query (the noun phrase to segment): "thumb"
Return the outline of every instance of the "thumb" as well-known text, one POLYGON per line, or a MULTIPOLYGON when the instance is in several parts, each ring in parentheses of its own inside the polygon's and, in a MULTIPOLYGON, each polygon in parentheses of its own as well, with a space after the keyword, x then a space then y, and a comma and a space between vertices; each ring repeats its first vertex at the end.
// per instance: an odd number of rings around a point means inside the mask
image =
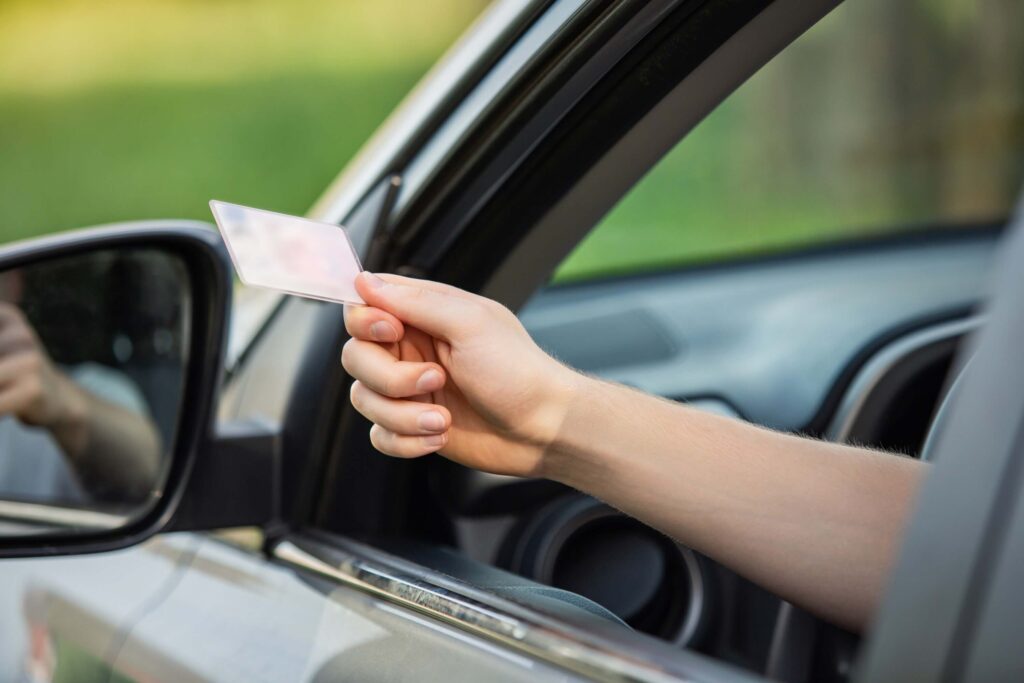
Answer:
POLYGON ((356 289, 367 304, 389 312, 403 322, 419 329, 432 336, 450 341, 457 337, 478 312, 464 293, 457 289, 440 283, 386 274, 379 276, 363 271, 356 279, 356 289))

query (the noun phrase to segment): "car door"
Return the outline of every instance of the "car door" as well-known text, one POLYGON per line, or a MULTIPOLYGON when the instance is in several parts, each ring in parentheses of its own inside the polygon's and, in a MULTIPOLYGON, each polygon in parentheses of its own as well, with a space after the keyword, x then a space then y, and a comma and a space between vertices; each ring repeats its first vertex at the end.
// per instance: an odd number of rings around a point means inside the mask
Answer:
POLYGON ((0 677, 4 681, 55 680, 108 681, 121 642, 134 623, 163 598, 176 582, 196 548, 197 538, 186 536, 161 536, 136 548, 91 556, 37 559, 8 559, 0 563, 0 677))
POLYGON ((116 675, 127 680, 202 681, 242 680, 251 681, 415 680, 458 681, 563 681, 575 678, 562 670, 511 652, 331 580, 279 563, 268 562, 256 549, 240 547, 216 538, 202 539, 171 593, 134 625, 115 662, 116 675))
MULTIPOLYGON (((163 542, 187 548, 173 559, 174 569, 122 623, 104 673, 136 680, 431 679, 561 680, 583 676, 613 680, 759 680, 734 668, 636 634, 586 600, 511 577, 444 552, 454 532, 439 521, 437 505, 424 493, 425 465, 388 461, 371 452, 364 424, 345 407, 346 379, 336 360, 345 335, 339 307, 285 299, 244 357, 221 398, 224 421, 260 421, 274 437, 280 470, 273 515, 247 545, 207 535, 168 534, 163 542), (385 540, 414 535, 423 545, 385 540)), ((495 9, 471 53, 456 53, 446 68, 387 130, 389 144, 372 146, 316 208, 315 216, 347 225, 368 266, 437 277, 490 294, 514 306, 523 301, 601 213, 677 139, 752 71, 829 9, 832 3, 776 2, 635 3, 506 3, 495 9)), ((92 559, 100 572, 115 577, 150 545, 114 554, 52 561, 51 591, 60 591, 80 564, 92 559)), ((81 638, 86 629, 72 620, 61 622, 55 638, 81 638)))
MULTIPOLYGON (((279 425, 281 444, 281 526, 270 527, 263 547, 240 549, 206 538, 173 591, 134 626, 117 659, 117 672, 136 678, 303 677, 394 679, 463 676, 537 679, 552 676, 655 679, 674 675, 706 680, 742 680, 747 676, 732 667, 674 649, 630 631, 605 610, 578 596, 530 582, 449 554, 432 545, 381 549, 351 539, 405 536, 411 528, 430 529, 436 510, 425 488, 411 483, 423 470, 421 464, 388 462, 368 449, 365 425, 344 408, 347 382, 336 358, 345 338, 340 306, 285 300, 231 379, 221 413, 235 420, 261 419, 279 425), (439 635, 451 655, 437 670, 415 655, 433 648, 439 635), (192 618, 215 625, 207 631, 192 624, 192 618)), ((454 54, 384 132, 314 209, 313 216, 344 223, 367 265, 430 275, 438 264, 474 266, 480 270, 444 276, 462 285, 473 283, 507 255, 502 244, 489 245, 487 255, 455 238, 472 234, 460 220, 437 219, 453 229, 426 245, 430 255, 407 258, 428 232, 409 207, 433 195, 415 183, 437 184, 435 209, 470 208, 496 190, 481 183, 501 183, 539 151, 531 140, 553 142, 579 122, 568 116, 583 101, 589 108, 622 101, 623 93, 607 91, 616 83, 642 91, 633 116, 652 107, 667 89, 744 27, 756 27, 723 61, 746 55, 713 89, 695 88, 704 97, 692 114, 709 109, 735 84, 832 6, 783 3, 767 12, 761 2, 735 7, 709 3, 712 13, 696 13, 686 3, 636 4, 557 2, 548 4, 499 5, 482 23, 483 33, 467 40, 473 51, 454 54), (690 57, 653 89, 642 75, 644 65, 663 58, 678 37, 695 29, 695 23, 721 32, 690 46, 690 57), (462 158, 475 148, 487 158, 462 158)), ((598 153, 627 130, 627 119, 611 124, 589 131, 600 144, 577 143, 598 153)), ((536 179, 573 185, 587 169, 581 164, 571 169, 546 168, 536 179)), ((646 152, 653 159, 679 130, 673 130, 646 152)), ((491 290, 510 304, 527 293, 491 290)), ((540 274, 541 262, 526 268, 523 283, 540 274)), ((559 258, 555 250, 540 256, 542 262, 559 258)), ((540 202, 525 202, 524 208, 540 211, 540 202)), ((628 172, 614 182, 631 183, 628 172)), ((639 160, 629 172, 642 173, 639 160)))
POLYGON ((9 402, 3 416, 0 457, 5 465, 0 510, 0 680, 107 680, 116 654, 132 624, 169 592, 198 540, 184 535, 149 538, 166 520, 168 496, 184 479, 188 462, 179 456, 191 449, 197 424, 210 406, 209 390, 219 365, 222 328, 205 322, 224 317, 228 280, 220 244, 208 229, 184 222, 153 222, 103 227, 6 245, 0 251, 0 302, 5 314, 3 360, 30 370, 19 377, 35 387, 34 402, 57 411, 82 411, 65 420, 33 422, 9 402), (83 440, 66 439, 66 425, 85 435, 83 440))

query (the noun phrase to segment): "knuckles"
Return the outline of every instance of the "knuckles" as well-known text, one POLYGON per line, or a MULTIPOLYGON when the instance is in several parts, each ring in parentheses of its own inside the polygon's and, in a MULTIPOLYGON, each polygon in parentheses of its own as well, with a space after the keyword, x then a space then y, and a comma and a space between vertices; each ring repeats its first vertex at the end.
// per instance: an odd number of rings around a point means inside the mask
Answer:
POLYGON ((355 338, 370 340, 371 336, 369 330, 370 326, 377 320, 380 314, 377 310, 367 306, 355 308, 355 307, 346 306, 344 312, 345 328, 349 335, 355 338))
POLYGON ((393 373, 388 372, 381 379, 380 391, 386 396, 394 398, 402 398, 403 395, 400 389, 401 383, 400 379, 396 377, 393 373))

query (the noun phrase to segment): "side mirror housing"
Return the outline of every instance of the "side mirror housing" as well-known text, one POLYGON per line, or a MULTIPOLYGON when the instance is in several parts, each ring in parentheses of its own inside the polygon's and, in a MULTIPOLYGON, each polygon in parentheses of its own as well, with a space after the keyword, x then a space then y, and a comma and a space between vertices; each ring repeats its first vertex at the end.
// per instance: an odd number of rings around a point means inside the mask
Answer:
POLYGON ((142 222, 77 231, 0 247, 0 364, 32 369, 17 385, 31 388, 4 403, 5 381, 0 377, 0 557, 53 555, 111 550, 137 543, 164 529, 198 529, 269 521, 275 513, 276 436, 274 427, 214 431, 214 414, 222 372, 233 281, 230 261, 218 234, 202 223, 142 222), (4 329, 18 342, 4 346, 4 329), (224 483, 239 495, 222 495, 224 483))

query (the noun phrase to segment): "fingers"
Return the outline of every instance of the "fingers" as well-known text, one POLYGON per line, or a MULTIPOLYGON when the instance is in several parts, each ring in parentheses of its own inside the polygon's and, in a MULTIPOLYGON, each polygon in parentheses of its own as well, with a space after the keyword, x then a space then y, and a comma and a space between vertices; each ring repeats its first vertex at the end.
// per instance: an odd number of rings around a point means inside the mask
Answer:
POLYGON ((485 299, 443 284, 390 275, 379 276, 365 272, 360 274, 356 281, 357 290, 369 306, 386 311, 402 321, 420 329, 432 336, 450 341, 460 334, 474 329, 486 314, 485 299))
POLYGON ((394 433, 409 436, 424 436, 445 433, 451 422, 450 413, 445 407, 428 403, 395 399, 384 396, 370 389, 363 383, 357 381, 352 384, 350 395, 351 401, 356 410, 371 421, 394 433))
POLYGON ((36 342, 27 328, 20 325, 6 325, 0 324, 0 357, 6 356, 21 351, 28 351, 36 349, 36 342))
POLYGON ((400 341, 404 334, 404 327, 401 321, 393 315, 381 309, 370 306, 356 306, 346 305, 344 309, 345 325, 350 336, 363 340, 387 343, 400 341))
POLYGON ((24 382, 0 389, 0 416, 11 415, 18 415, 24 410, 27 405, 38 399, 39 388, 37 384, 28 382, 24 382))
POLYGON ((404 361, 398 360, 382 346, 376 343, 354 338, 345 343, 342 353, 342 364, 349 375, 358 380, 377 393, 394 398, 407 398, 431 393, 442 388, 445 383, 445 372, 438 363, 404 361))
POLYGON ((431 290, 439 293, 469 300, 475 298, 477 295, 447 284, 435 281, 410 277, 389 273, 375 273, 365 272, 364 276, 371 276, 383 280, 387 283, 391 284, 408 286, 431 290))
POLYGON ((36 376, 41 368, 41 359, 37 354, 29 353, 18 353, 6 356, 0 356, 0 388, 21 378, 36 376))
POLYGON ((19 415, 29 406, 40 400, 44 393, 44 385, 39 376, 40 360, 36 354, 23 353, 0 359, 0 416, 12 414, 19 415))
POLYGON ((15 305, 5 301, 0 301, 0 325, 10 321, 16 321, 23 320, 23 315, 20 309, 15 305))
POLYGON ((410 436, 397 434, 375 423, 370 431, 370 440, 374 447, 379 451, 387 455, 405 458, 415 458, 438 451, 447 443, 447 433, 428 436, 410 436))

